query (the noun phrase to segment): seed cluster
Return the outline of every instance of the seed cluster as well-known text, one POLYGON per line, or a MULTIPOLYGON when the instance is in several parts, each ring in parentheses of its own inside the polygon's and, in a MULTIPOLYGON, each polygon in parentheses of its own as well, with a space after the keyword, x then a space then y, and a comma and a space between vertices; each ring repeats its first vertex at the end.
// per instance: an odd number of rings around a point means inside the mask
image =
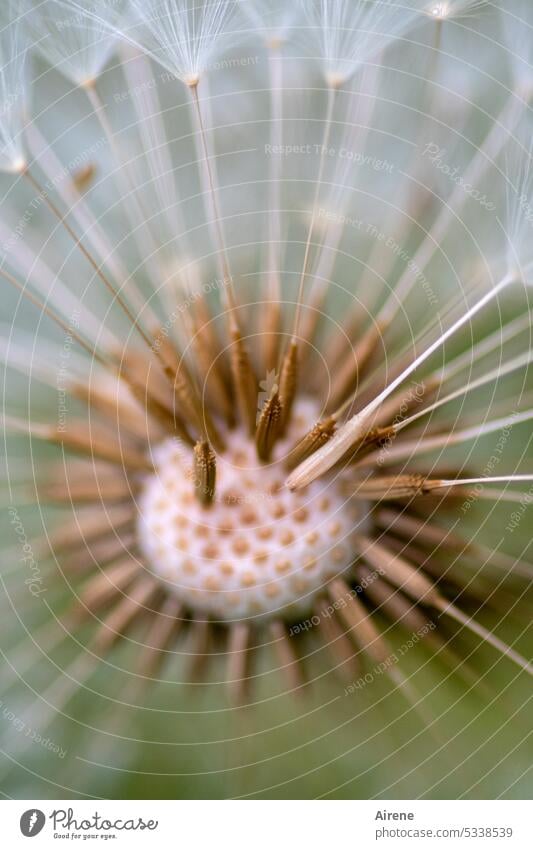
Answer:
POLYGON ((352 533, 361 528, 363 513, 360 501, 355 507, 346 501, 344 475, 322 479, 303 491, 292 492, 284 486, 285 471, 283 462, 295 440, 307 432, 316 419, 316 403, 304 400, 296 402, 291 426, 285 438, 279 441, 272 461, 268 464, 259 462, 253 442, 239 428, 226 433, 227 450, 218 458, 216 497, 208 508, 194 496, 195 484, 189 453, 170 437, 155 449, 155 472, 146 477, 139 505, 138 537, 147 563, 175 594, 192 609, 224 619, 266 617, 283 612, 288 615, 308 610, 317 593, 331 579, 347 571, 353 559, 352 533))

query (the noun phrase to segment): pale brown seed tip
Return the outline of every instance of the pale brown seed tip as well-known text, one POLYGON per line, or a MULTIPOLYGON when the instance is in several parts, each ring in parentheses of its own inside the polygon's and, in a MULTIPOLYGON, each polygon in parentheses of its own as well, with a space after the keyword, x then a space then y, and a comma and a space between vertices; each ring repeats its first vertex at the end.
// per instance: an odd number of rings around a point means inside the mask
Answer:
POLYGON ((290 452, 287 459, 286 466, 288 470, 292 470, 328 442, 333 435, 336 427, 336 421, 334 417, 329 417, 321 422, 317 422, 314 426, 293 448, 290 452))
POLYGON ((283 360, 280 377, 279 391, 283 407, 283 412, 281 426, 282 433, 285 431, 290 421, 291 412, 297 389, 299 346, 296 340, 292 339, 283 360))
POLYGON ((361 337, 350 352, 339 366, 333 381, 332 392, 328 404, 328 409, 336 410, 346 397, 356 389, 358 383, 368 366, 369 362, 377 347, 381 337, 382 325, 377 323, 372 325, 361 337))
POLYGON ((164 373, 169 381, 173 384, 176 405, 188 423, 192 422, 197 431, 201 433, 205 432, 212 443, 220 451, 224 450, 224 443, 195 387, 193 378, 183 358, 178 353, 169 339, 162 335, 158 347, 158 354, 164 373))
POLYGON ((259 459, 265 462, 269 460, 277 438, 280 436, 281 423, 283 414, 283 409, 278 392, 274 391, 272 395, 265 403, 261 412, 257 426, 255 438, 257 452, 259 459))
POLYGON ((291 490, 305 487, 329 469, 345 455, 353 445, 359 443, 369 430, 371 415, 375 410, 370 405, 366 410, 355 415, 336 432, 330 440, 297 466, 287 479, 286 484, 291 490))
POLYGON ((234 325, 230 329, 232 340, 230 364, 233 382, 241 419, 251 436, 255 433, 256 423, 257 383, 246 347, 239 331, 238 326, 234 325))
POLYGON ((96 173, 96 167, 94 163, 89 162, 77 169, 72 176, 72 180, 75 187, 78 192, 83 193, 91 184, 96 173))
POLYGON ((420 474, 408 474, 393 476, 378 476, 369 480, 356 483, 354 496, 377 500, 388 500, 428 494, 434 490, 445 486, 445 482, 439 479, 430 479, 420 474))
POLYGON ((261 315, 262 351, 263 362, 266 364, 267 371, 275 370, 277 366, 279 351, 279 335, 281 323, 281 304, 277 301, 271 301, 266 306, 261 315))
POLYGON ((204 440, 197 443, 194 448, 194 485, 196 497, 205 506, 211 505, 215 497, 216 475, 216 457, 208 442, 204 440))

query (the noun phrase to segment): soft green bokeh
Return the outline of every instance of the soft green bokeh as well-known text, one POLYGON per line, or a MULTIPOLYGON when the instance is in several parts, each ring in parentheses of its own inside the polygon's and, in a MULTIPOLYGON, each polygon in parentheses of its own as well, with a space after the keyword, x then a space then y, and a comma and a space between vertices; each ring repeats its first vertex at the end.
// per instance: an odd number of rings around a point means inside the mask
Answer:
MULTIPOLYGON (((468 668, 481 683, 465 685, 446 662, 418 644, 399 663, 409 681, 417 708, 383 676, 354 694, 346 695, 321 647, 310 636, 298 646, 313 683, 296 698, 285 693, 270 646, 256 654, 252 706, 240 709, 230 706, 224 685, 225 669, 214 657, 204 683, 184 684, 184 657, 172 657, 159 673, 164 682, 136 689, 135 662, 145 623, 84 680, 84 647, 92 629, 82 629, 56 650, 32 642, 32 634, 55 634, 53 620, 73 593, 57 564, 39 560, 45 592, 37 600, 29 592, 9 509, 14 504, 28 540, 61 520, 61 512, 26 504, 16 479, 38 474, 55 452, 20 436, 10 440, 9 480, 14 481, 12 496, 6 485, 2 503, 3 581, 0 633, 4 659, 0 697, 0 727, 6 756, 0 768, 2 792, 9 797, 222 798, 377 798, 525 798, 531 795, 531 686, 526 675, 479 641, 448 628, 449 647, 462 657, 469 655, 468 668), (26 745, 16 717, 66 752, 64 758, 38 743, 26 745), (69 692, 60 716, 54 709, 69 692)), ((323 205, 379 225, 392 236, 415 198, 418 215, 400 242, 411 257, 454 187, 420 153, 429 142, 446 148, 449 163, 465 168, 508 96, 509 71, 495 10, 471 23, 485 33, 480 39, 458 24, 444 34, 443 53, 433 68, 437 84, 427 83, 432 33, 424 29, 385 55, 393 70, 384 71, 364 151, 393 164, 390 174, 359 166, 345 172, 347 185, 332 189, 323 205), (415 197, 414 179, 420 182, 420 198, 415 197)), ((269 131, 268 60, 261 42, 252 39, 232 51, 248 62, 222 65, 209 75, 212 136, 230 253, 240 289, 253 300, 261 273, 267 229, 268 165, 263 148, 269 131)), ((89 149, 97 170, 87 201, 147 297, 152 295, 139 244, 120 207, 110 173, 112 159, 86 97, 39 60, 35 67, 34 116, 62 163, 89 149)), ((494 220, 472 200, 446 235, 425 273, 439 299, 433 309, 417 288, 399 319, 391 362, 428 323, 441 319, 471 281, 497 276, 501 234, 494 220)), ((198 259, 200 279, 216 278, 214 250, 202 207, 184 88, 154 67, 167 135, 190 233, 189 255, 198 259)), ((25 235, 31 245, 108 326, 123 336, 130 330, 88 270, 43 207, 33 217, 25 235)), ((294 299, 318 161, 312 157, 289 158, 283 163, 282 232, 288 243, 281 260, 287 301, 294 299)), ((319 143, 325 100, 316 66, 289 47, 285 58, 286 90, 283 127, 287 143, 319 143)), ((342 318, 366 262, 379 275, 384 256, 348 222, 334 269, 327 316, 342 318)), ((150 176, 140 156, 138 121, 120 68, 110 67, 97 82, 124 157, 133 157, 140 181, 150 176)), ((479 502, 460 520, 467 537, 484 522, 481 540, 491 548, 505 535, 506 550, 526 560, 531 536, 530 509, 512 535, 504 531, 514 508, 510 503, 479 502)), ((2 296, 3 336, 15 324, 31 360, 38 364, 47 339, 62 344, 61 332, 8 289, 2 296)), ((58 400, 50 389, 8 371, 4 387, 11 414, 53 421, 58 400)), ((506 617, 515 595, 497 595, 497 609, 483 612, 483 622, 529 657, 531 606, 523 605, 506 617)), ((161 240, 160 266, 170 275, 182 264, 181 244, 173 242, 156 193, 148 187, 145 201, 161 240)), ((522 372, 478 399, 472 414, 497 408, 502 416, 517 407, 528 385, 522 372)), ((533 472, 530 425, 513 427, 499 470, 533 472)), ((480 473, 498 441, 498 433, 448 453, 445 458, 480 473)), ((0 185, 5 225, 13 229, 32 195, 2 174, 0 185)), ((353 93, 343 93, 332 145, 343 145, 343 114, 356 121, 353 93)), ((481 184, 503 214, 506 200, 497 176, 501 161, 481 184)), ((474 339, 497 327, 503 316, 495 309, 472 326, 474 339)), ((501 306, 507 317, 527 309, 523 292, 501 306)), ((381 622, 393 647, 401 646, 410 633, 381 622)), ((445 348, 445 357, 471 345, 470 330, 445 348)), ((169 302, 180 296, 178 285, 161 277, 160 285, 169 302)), ((399 258, 388 273, 387 284, 393 286, 405 267, 399 258)), ((354 79, 353 89, 369 87, 368 75, 354 79)), ((448 414, 473 416, 459 403, 448 414)), ((337 180, 336 161, 326 177, 337 180)), ((369 288, 380 278, 369 274, 369 288)))

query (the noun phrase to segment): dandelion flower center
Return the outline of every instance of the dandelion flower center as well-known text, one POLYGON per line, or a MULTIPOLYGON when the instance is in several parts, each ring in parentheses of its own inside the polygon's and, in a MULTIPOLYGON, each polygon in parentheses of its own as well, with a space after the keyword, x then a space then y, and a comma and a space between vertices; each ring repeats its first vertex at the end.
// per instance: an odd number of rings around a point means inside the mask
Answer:
POLYGON ((293 422, 286 435, 278 444, 270 462, 262 465, 258 460, 254 444, 240 428, 226 433, 226 450, 218 459, 215 499, 207 508, 194 495, 194 472, 191 467, 190 454, 172 438, 165 440, 155 451, 154 473, 147 476, 140 499, 138 527, 139 543, 149 567, 190 609, 224 619, 265 617, 297 614, 309 609, 316 596, 330 579, 345 572, 353 560, 352 537, 364 515, 359 504, 355 508, 346 497, 346 479, 342 474, 316 481, 304 491, 292 492, 284 486, 287 455, 296 438, 303 435, 316 421, 318 411, 315 403, 304 399, 295 404, 293 422))

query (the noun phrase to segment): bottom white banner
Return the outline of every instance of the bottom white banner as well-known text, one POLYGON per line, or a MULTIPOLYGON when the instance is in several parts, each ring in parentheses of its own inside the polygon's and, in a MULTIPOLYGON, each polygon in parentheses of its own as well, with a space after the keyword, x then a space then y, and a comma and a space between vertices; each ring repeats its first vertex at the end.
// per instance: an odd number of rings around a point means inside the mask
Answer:
POLYGON ((156 800, 106 801, 7 801, 1 802, 2 835, 0 844, 9 848, 28 844, 33 838, 35 848, 60 845, 66 841, 95 845, 108 844, 119 846, 210 846, 253 849, 271 849, 277 847, 329 846, 334 841, 344 847, 392 846, 397 847, 519 847, 525 849, 533 846, 530 803, 517 801, 161 801, 156 800))

